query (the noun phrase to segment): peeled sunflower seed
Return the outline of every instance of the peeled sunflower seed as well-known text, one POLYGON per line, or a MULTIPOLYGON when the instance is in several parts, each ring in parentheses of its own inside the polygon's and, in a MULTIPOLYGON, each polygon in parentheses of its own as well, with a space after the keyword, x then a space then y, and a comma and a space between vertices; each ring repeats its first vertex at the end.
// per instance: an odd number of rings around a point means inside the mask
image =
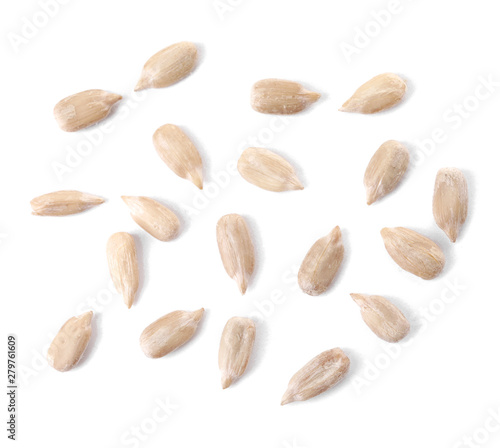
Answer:
POLYGON ((123 200, 130 209, 132 217, 137 224, 154 237, 161 241, 169 241, 173 239, 178 235, 180 225, 179 220, 175 213, 166 207, 151 198, 142 196, 122 196, 123 200))
POLYGON ((54 108, 54 116, 59 126, 63 131, 72 132, 88 127, 102 120, 108 116, 113 105, 117 102, 122 99, 122 96, 102 90, 93 89, 85 91, 69 96, 58 102, 54 108))
POLYGON ((382 111, 393 107, 399 103, 405 94, 407 87, 405 81, 395 74, 391 73, 387 73, 376 76, 358 88, 350 99, 345 102, 340 110, 346 112, 355 112, 365 114, 370 114, 382 111))
POLYGON ((321 353, 311 360, 294 375, 289 382, 288 387, 281 401, 281 406, 296 401, 304 401, 314 397, 324 392, 339 383, 345 376, 349 369, 350 361, 346 354, 339 348, 335 348, 321 353))
POLYGON ((61 328, 53 340, 48 350, 47 359, 50 366, 59 371, 64 372, 72 369, 80 360, 86 348, 91 337, 92 332, 91 323, 93 315, 92 310, 78 316, 70 318, 61 328))
POLYGON ((62 216, 74 214, 82 212, 97 205, 101 204, 105 201, 100 197, 72 190, 64 190, 45 194, 35 198, 30 202, 33 215, 50 216, 62 216))
POLYGON ((263 189, 271 191, 280 192, 290 190, 301 190, 304 188, 297 177, 295 171, 290 163, 280 156, 264 148, 247 148, 239 158, 237 166, 239 172, 244 179, 253 184, 263 189))
POLYGON ((468 190, 467 181, 463 173, 459 170, 455 168, 443 168, 438 171, 435 182, 433 202, 433 212, 436 223, 446 234, 451 242, 455 242, 462 226, 467 218, 468 210, 468 190))
POLYGON ((300 267, 298 275, 298 282, 301 289, 306 293, 313 296, 319 295, 326 291, 332 282, 342 262, 344 254, 344 249, 341 232, 338 225, 326 236, 317 240, 307 253, 300 267))
POLYGON ((228 214, 219 219, 216 229, 217 240, 220 254, 225 269, 228 275, 235 280, 242 295, 245 294, 249 280, 254 270, 255 261, 254 248, 246 222, 239 214, 228 214))
POLYGON ((138 91, 149 88, 160 88, 169 86, 181 80, 191 73, 195 66, 197 58, 197 49, 194 43, 188 42, 181 42, 172 45, 156 53, 145 63, 139 80, 134 90, 138 91))
POLYGON ((305 109, 318 100, 322 96, 318 93, 307 90, 300 84, 292 81, 276 79, 265 79, 257 82, 253 85, 251 93, 251 104, 253 109, 261 113, 274 114, 295 114, 305 109))
POLYGON ((410 157, 408 149, 400 143, 394 140, 389 140, 382 144, 372 157, 366 169, 364 176, 364 183, 366 191, 367 204, 370 205, 395 189, 406 171, 410 157))
POLYGON ((204 313, 204 309, 202 308, 194 312, 186 311, 174 311, 160 318, 145 328, 140 337, 140 345, 145 355, 151 358, 160 358, 175 350, 190 340, 193 336, 204 313))
POLYGON ((394 228, 382 228, 381 233, 387 251, 394 261, 403 269, 415 275, 427 280, 437 277, 443 269, 445 264, 445 256, 438 245, 428 238, 412 230, 402 227, 394 228))
POLYGON ((245 371, 252 352, 255 336, 255 324, 251 319, 239 317, 232 317, 226 324, 222 334, 219 351, 218 360, 221 373, 221 381, 223 389, 227 388, 236 380, 242 376, 245 371))
POLYGON ((199 153, 193 143, 180 128, 172 124, 165 124, 156 130, 153 136, 153 142, 158 154, 165 164, 177 175, 182 178, 189 180, 196 185, 199 189, 203 189, 203 184, 202 161, 199 153))
POLYGON ((370 329, 380 338, 388 342, 397 342, 406 337, 410 330, 410 325, 408 321, 401 311, 392 303, 383 297, 375 295, 357 294, 350 294, 354 301, 360 306, 362 318, 370 329))
POLYGON ((132 235, 125 232, 119 232, 112 235, 109 239, 107 245, 107 254, 108 264, 112 280, 117 291, 122 294, 126 306, 130 309, 134 301, 139 282, 139 274, 135 243, 132 235))

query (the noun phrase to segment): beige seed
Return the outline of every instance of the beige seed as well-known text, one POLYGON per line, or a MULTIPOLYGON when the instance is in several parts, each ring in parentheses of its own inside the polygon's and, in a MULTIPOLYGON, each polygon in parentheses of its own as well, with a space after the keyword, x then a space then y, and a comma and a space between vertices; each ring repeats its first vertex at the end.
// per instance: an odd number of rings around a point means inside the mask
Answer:
POLYGON ((247 148, 239 158, 237 166, 239 172, 244 179, 253 184, 263 189, 276 192, 292 190, 301 190, 304 188, 297 177, 295 171, 290 163, 280 156, 264 148, 247 148))
POLYGON ((445 264, 445 256, 437 244, 428 238, 412 230, 400 226, 395 228, 385 228, 381 230, 381 233, 386 249, 395 262, 403 269, 415 275, 427 280, 437 277, 443 269, 445 264))
POLYGON ((405 81, 398 76, 392 73, 387 73, 376 76, 358 88, 350 99, 345 102, 340 110, 346 112, 355 112, 365 114, 370 114, 382 111, 393 107, 399 103, 405 94, 407 87, 405 81))
POLYGON ((86 128, 102 120, 108 116, 113 105, 123 98, 119 95, 101 90, 94 89, 85 91, 69 96, 58 102, 54 108, 54 116, 59 126, 63 131, 72 132, 86 128))
POLYGON ((59 371, 64 372, 70 370, 77 365, 86 349, 92 334, 91 322, 93 315, 92 310, 78 316, 70 318, 61 328, 53 340, 48 350, 47 359, 50 366, 59 371))
POLYGON ((436 176, 433 203, 433 212, 436 223, 446 234, 451 242, 455 242, 462 226, 467 218, 468 210, 468 190, 467 181, 463 173, 459 170, 455 168, 444 168, 439 170, 436 176))
POLYGON ((242 295, 246 292, 249 280, 254 270, 255 261, 254 248, 246 222, 239 214, 228 214, 219 219, 216 229, 217 239, 219 250, 224 267, 228 275, 235 280, 242 295))
POLYGON ((158 154, 165 164, 177 175, 182 178, 189 180, 196 185, 199 189, 203 189, 203 184, 202 161, 199 153, 193 143, 179 127, 171 124, 166 124, 157 129, 153 136, 153 142, 158 154))
POLYGON ((80 213, 104 202, 104 199, 100 198, 100 197, 72 190, 64 190, 45 194, 35 198, 30 202, 33 215, 50 216, 62 216, 80 213))
POLYGON ((397 342, 406 337, 410 330, 410 324, 401 311, 392 303, 383 297, 375 295, 357 294, 351 294, 352 298, 360 307, 362 318, 370 329, 380 338, 388 342, 397 342))
POLYGON ((337 225, 328 235, 317 240, 308 252, 303 261, 299 270, 298 277, 298 282, 301 289, 306 293, 313 296, 319 295, 326 291, 332 282, 339 269, 343 259, 344 253, 344 248, 340 229, 337 225))
POLYGON ((367 204, 370 205, 395 189, 406 171, 410 157, 408 149, 400 143, 394 140, 389 140, 382 144, 372 157, 366 169, 364 177, 364 183, 366 191, 367 204))
POLYGON ((133 236, 125 232, 119 232, 112 235, 109 239, 107 245, 107 256, 109 269, 113 283, 116 289, 122 295, 125 304, 130 309, 134 301, 139 283, 139 274, 135 243, 133 236))
POLYGON ((197 56, 197 49, 194 43, 188 42, 180 42, 163 49, 152 56, 145 64, 142 71, 141 76, 134 90, 138 91, 149 88, 160 88, 169 86, 181 80, 190 74, 193 70, 196 64, 197 56))
POLYGON ((175 350, 190 340, 193 336, 204 313, 204 309, 202 308, 194 312, 186 311, 174 311, 160 318, 145 328, 140 337, 140 345, 145 355, 151 358, 160 358, 175 350))
POLYGON ((322 96, 318 93, 307 90, 301 84, 291 81, 276 79, 265 79, 257 82, 253 85, 251 93, 251 102, 252 108, 258 112, 270 114, 295 114, 305 109, 318 100, 322 96))
POLYGON ((283 396, 281 403, 282 406, 295 401, 304 401, 314 397, 328 390, 340 382, 348 372, 350 364, 350 360, 340 348, 335 348, 321 353, 311 360, 294 375, 289 382, 287 390, 283 396))
POLYGON ((140 196, 122 196, 123 201, 127 204, 131 212, 131 216, 138 225, 151 235, 161 241, 169 241, 173 239, 178 235, 180 225, 179 220, 175 213, 158 202, 148 197, 140 196))
POLYGON ((218 360, 221 373, 221 378, 222 388, 225 389, 244 374, 252 352, 255 338, 255 324, 251 319, 239 317, 233 317, 227 322, 223 331, 220 344, 218 360))

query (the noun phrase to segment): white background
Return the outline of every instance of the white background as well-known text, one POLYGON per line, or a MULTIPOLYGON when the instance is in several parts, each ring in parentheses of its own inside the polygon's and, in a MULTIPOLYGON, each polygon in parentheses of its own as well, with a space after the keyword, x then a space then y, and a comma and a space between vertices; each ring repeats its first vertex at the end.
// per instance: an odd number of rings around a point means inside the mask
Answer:
POLYGON ((389 1, 233 1, 230 10, 217 12, 212 1, 71 1, 64 5, 26 41, 13 46, 13 33, 22 37, 23 25, 44 10, 37 1, 4 2, 1 8, 1 153, 0 281, 2 334, 13 333, 18 336, 19 382, 18 446, 85 447, 155 446, 282 447, 460 447, 464 436, 471 436, 478 446, 497 446, 500 438, 487 416, 500 409, 498 235, 499 86, 479 90, 482 100, 471 99, 483 79, 500 80, 498 9, 494 0, 478 2, 402 0, 386 26, 373 26, 373 14, 389 7, 389 1), (401 270, 386 253, 379 232, 384 226, 407 226, 435 239, 447 256, 447 266, 439 278, 427 282, 401 270), (351 371, 341 385, 314 399, 281 407, 279 402, 291 376, 316 354, 334 347, 342 347, 352 360, 351 371), (257 251, 256 272, 244 297, 222 268, 215 237, 215 224, 223 214, 240 212, 248 222, 257 251), (237 175, 224 173, 246 146, 268 146, 294 163, 305 190, 279 194, 260 190, 237 175), (51 113, 57 100, 93 87, 123 94, 121 108, 105 123, 113 128, 104 137, 100 126, 76 134, 59 130, 51 113), (338 224, 342 230, 347 255, 336 281, 324 296, 310 297, 298 290, 293 273, 312 244, 338 224), (445 165, 462 168, 470 185, 470 215, 456 244, 451 244, 432 218, 432 195, 436 171, 445 165), (144 62, 157 51, 182 39, 197 43, 201 60, 192 75, 172 87, 148 91, 139 101, 132 92, 144 62), (289 117, 284 127, 273 117, 254 112, 249 105, 250 86, 268 76, 298 81, 323 95, 307 112, 289 117), (177 352, 155 361, 144 357, 137 341, 142 330, 158 317, 177 309, 193 310, 203 306, 207 312, 195 337, 177 352), (408 145, 414 162, 395 192, 369 208, 364 201, 363 173, 372 153, 387 139, 397 139, 408 145), (165 122, 180 125, 196 143, 204 160, 205 193, 173 174, 157 157, 150 137, 165 122), (253 316, 257 321, 257 339, 247 373, 229 389, 221 390, 217 359, 220 336, 228 317, 253 316), (62 375, 42 361, 52 337, 68 318, 88 308, 95 309, 94 336, 79 367, 62 375), (105 250, 108 237, 119 230, 133 233, 139 251, 141 282, 136 303, 129 311, 110 285, 105 250), (389 71, 397 73, 408 81, 409 91, 400 107, 373 117, 336 111, 358 86, 377 74, 389 71), (364 325, 350 292, 381 294, 398 304, 413 325, 407 344, 389 345, 380 340, 364 325), (182 235, 173 242, 161 243, 136 226, 120 195, 147 195, 176 210, 182 221, 182 235), (31 216, 29 201, 37 195, 70 188, 104 196, 106 203, 83 214, 59 218, 31 216), (91 131, 101 136, 77 165, 58 179, 53 164, 64 164, 70 147, 82 145, 91 131), (341 49, 368 27, 372 35, 349 60, 341 49), (424 153, 420 143, 440 130, 446 139, 424 153), (158 404, 168 401, 172 409, 166 420, 157 424, 158 404), (453 108, 465 102, 469 117, 459 120, 453 108), (281 296, 280 304, 271 304, 272 296, 281 296))

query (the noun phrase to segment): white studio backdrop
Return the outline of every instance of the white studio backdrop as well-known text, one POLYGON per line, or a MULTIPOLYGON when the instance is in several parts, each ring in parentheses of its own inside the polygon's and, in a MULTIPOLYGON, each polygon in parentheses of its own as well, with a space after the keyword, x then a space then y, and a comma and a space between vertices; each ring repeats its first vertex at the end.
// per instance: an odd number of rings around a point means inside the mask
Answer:
POLYGON ((0 282, 2 335, 17 335, 18 389, 17 442, 4 441, 22 447, 137 447, 254 446, 311 448, 341 446, 427 447, 498 446, 500 435, 498 257, 498 186, 500 85, 498 7, 494 0, 480 2, 415 0, 339 1, 95 1, 29 1, 1 3, 1 153, 0 282), (447 256, 446 270, 435 280, 424 281, 400 269, 386 254, 379 231, 385 227, 407 226, 436 240, 447 256), (256 271, 243 298, 222 267, 215 237, 215 222, 226 213, 241 213, 249 224, 257 252, 256 271), (351 359, 351 372, 339 386, 312 400, 280 407, 280 400, 292 375, 316 354, 333 347, 342 347, 351 359), (470 216, 457 243, 451 244, 432 218, 432 196, 436 171, 449 165, 460 168, 469 180, 470 216), (295 273, 310 245, 339 224, 347 251, 343 265, 332 287, 320 297, 306 296, 297 286, 295 273), (234 167, 241 151, 250 146, 266 147, 291 160, 306 189, 282 194, 263 191, 241 179, 234 167), (187 345, 162 359, 147 359, 139 348, 138 337, 148 324, 172 310, 192 310, 202 307, 207 311, 196 335, 187 345), (101 124, 77 133, 61 132, 52 116, 53 105, 68 95, 95 87, 124 95, 117 111, 101 124), (197 68, 189 77, 169 88, 132 93, 144 62, 159 49, 183 40, 195 42, 201 54, 197 68), (202 192, 173 174, 157 156, 150 137, 164 123, 178 124, 191 136, 203 158, 206 185, 202 192), (397 139, 409 147, 413 163, 395 192, 370 207, 364 201, 363 173, 371 156, 385 140, 397 139), (221 390, 217 359, 220 334, 231 316, 251 316, 257 323, 256 345, 246 374, 228 390, 221 390), (295 80, 323 96, 305 113, 284 117, 260 114, 251 109, 248 96, 253 82, 270 77, 295 80), (44 362, 48 344, 67 318, 89 309, 95 310, 94 335, 81 365, 68 373, 58 373, 44 362), (397 73, 408 81, 409 91, 400 106, 378 116, 339 113, 338 108, 363 82, 384 71, 397 73), (130 232, 137 241, 141 278, 137 302, 129 311, 110 283, 105 248, 108 237, 116 231, 130 232), (379 340, 363 322, 351 292, 384 295, 400 307, 413 325, 409 337, 397 345, 379 340), (171 207, 182 219, 182 232, 177 240, 162 244, 136 226, 120 197, 124 195, 148 195, 171 207), (105 197, 106 203, 82 214, 59 218, 32 216, 29 201, 40 194, 71 188, 105 197))

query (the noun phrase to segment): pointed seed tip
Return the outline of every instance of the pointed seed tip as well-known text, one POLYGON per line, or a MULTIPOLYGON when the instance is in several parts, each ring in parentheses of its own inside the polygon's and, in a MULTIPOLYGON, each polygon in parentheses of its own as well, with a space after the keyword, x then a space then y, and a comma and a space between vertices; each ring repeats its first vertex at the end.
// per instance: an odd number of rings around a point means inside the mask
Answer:
POLYGON ((350 112, 349 105, 350 100, 347 100, 347 101, 343 103, 339 110, 339 111, 346 112, 350 112))
POLYGON ((200 321, 203 316, 204 312, 205 312, 204 308, 197 309, 199 310, 194 311, 194 319, 198 321, 200 321))
POLYGON ((232 383, 232 379, 228 376, 223 376, 221 380, 221 381, 222 388, 223 390, 229 387, 232 383))
POLYGON ((242 296, 243 295, 246 293, 247 288, 247 284, 243 279, 240 283, 240 281, 237 281, 239 290, 242 296))
POLYGON ((366 197, 366 201, 367 205, 372 205, 375 201, 376 203, 376 197, 374 193, 368 193, 366 197))
POLYGON ((92 319, 93 315, 94 314, 92 310, 90 310, 80 315, 79 317, 85 318, 87 320, 92 319))
POLYGON ((358 306, 362 306, 363 300, 363 295, 358 293, 351 293, 350 295, 353 300, 358 306))
POLYGON ((134 89, 135 92, 140 91, 146 89, 148 87, 143 79, 141 78, 136 85, 134 89))
POLYGON ((293 186, 295 190, 304 190, 304 186, 303 185, 300 181, 301 180, 295 179, 294 183, 293 181, 293 186))
POLYGON ((194 185, 201 190, 203 190, 203 181, 202 176, 197 173, 193 176, 190 176, 189 178, 194 185))
POLYGON ((321 94, 316 92, 312 92, 312 90, 309 94, 309 96, 312 102, 315 102, 319 100, 321 96, 321 94))
POLYGON ((87 325, 87 326, 91 324, 93 318, 93 314, 94 314, 92 310, 90 310, 76 317, 83 325, 87 325))

